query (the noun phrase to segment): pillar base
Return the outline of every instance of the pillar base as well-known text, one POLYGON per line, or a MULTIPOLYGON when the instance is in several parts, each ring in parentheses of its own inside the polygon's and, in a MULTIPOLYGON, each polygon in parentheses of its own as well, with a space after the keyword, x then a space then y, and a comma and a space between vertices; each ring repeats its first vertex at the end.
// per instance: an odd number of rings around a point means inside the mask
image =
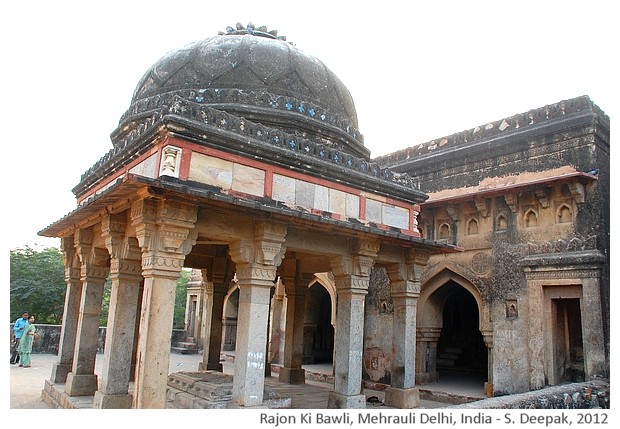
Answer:
POLYGON ((420 400, 419 393, 419 389, 415 387, 402 389, 389 386, 385 389, 385 400, 384 402, 386 406, 402 409, 416 408, 419 407, 420 400))
POLYGON ((493 397, 494 395, 494 387, 493 383, 485 382, 484 385, 484 391, 486 396, 489 397, 493 397))
POLYGON ((132 409, 133 397, 131 394, 104 394, 100 391, 96 391, 94 396, 93 403, 93 408, 100 409, 132 409))
POLYGON ((72 364, 70 362, 69 364, 55 363, 52 368, 52 371, 50 381, 53 383, 63 384, 66 383, 67 375, 71 372, 72 368, 72 364))
POLYGON ((199 371, 212 371, 223 372, 223 365, 220 363, 210 363, 200 362, 198 368, 199 371))
POLYGON ((70 371, 67 375, 65 391, 69 396, 94 396, 94 394, 98 388, 98 376, 94 374, 77 375, 70 371))
POLYGON ((362 409, 366 408, 366 399, 365 395, 352 395, 350 396, 339 394, 335 392, 330 392, 328 400, 328 409, 362 409))
POLYGON ((290 368, 282 367, 279 372, 279 381, 284 383, 293 384, 305 384, 305 370, 301 368, 290 368))

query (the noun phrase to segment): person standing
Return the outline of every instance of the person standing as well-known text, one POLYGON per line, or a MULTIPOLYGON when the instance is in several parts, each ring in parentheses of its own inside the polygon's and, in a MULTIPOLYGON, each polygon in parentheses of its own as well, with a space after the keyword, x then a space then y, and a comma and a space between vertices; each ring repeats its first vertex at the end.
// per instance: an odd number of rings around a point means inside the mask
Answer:
POLYGON ((19 365, 20 367, 29 368, 31 365, 31 354, 35 337, 36 329, 34 322, 35 318, 31 315, 28 320, 28 324, 24 329, 20 343, 18 349, 20 356, 21 362, 19 365))
POLYGON ((19 356, 18 349, 21 338, 25 328, 27 326, 29 317, 27 312, 23 312, 22 317, 18 318, 15 322, 13 327, 15 340, 10 360, 10 364, 15 364, 19 362, 20 357, 19 356))

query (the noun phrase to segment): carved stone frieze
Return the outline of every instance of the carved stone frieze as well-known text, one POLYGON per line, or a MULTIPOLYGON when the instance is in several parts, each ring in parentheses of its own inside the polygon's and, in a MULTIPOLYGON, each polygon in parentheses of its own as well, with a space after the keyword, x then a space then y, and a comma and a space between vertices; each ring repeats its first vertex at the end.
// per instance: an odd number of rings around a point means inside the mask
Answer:
POLYGON ((562 279, 570 279, 593 278, 601 278, 601 273, 600 269, 565 270, 563 269, 556 270, 534 271, 528 270, 526 269, 525 273, 527 281, 528 280, 562 279))

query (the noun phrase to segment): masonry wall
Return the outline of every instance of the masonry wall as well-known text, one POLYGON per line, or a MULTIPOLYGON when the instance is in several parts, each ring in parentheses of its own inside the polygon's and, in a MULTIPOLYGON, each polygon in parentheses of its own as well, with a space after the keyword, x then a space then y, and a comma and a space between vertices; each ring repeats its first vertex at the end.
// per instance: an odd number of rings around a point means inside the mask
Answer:
MULTIPOLYGON (((54 325, 36 324, 37 331, 40 335, 39 339, 34 342, 33 349, 33 353, 48 354, 58 354, 61 330, 62 326, 60 325, 54 325)), ((97 353, 104 353, 106 328, 101 326, 99 329, 98 348, 97 353)), ((173 331, 171 345, 183 340, 186 334, 184 330, 175 329, 173 331)), ((9 336, 11 342, 13 338, 13 325, 11 322, 9 336)))

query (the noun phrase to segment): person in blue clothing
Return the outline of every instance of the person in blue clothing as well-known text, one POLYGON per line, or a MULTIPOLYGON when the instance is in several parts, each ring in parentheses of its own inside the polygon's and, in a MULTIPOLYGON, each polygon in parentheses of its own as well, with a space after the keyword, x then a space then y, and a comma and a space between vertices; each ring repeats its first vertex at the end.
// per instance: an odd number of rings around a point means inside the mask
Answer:
POLYGON ((28 324, 28 318, 29 320, 28 312, 23 312, 22 317, 18 318, 15 322, 13 327, 15 340, 12 348, 11 353, 10 364, 17 364, 20 358, 19 356, 18 349, 21 338, 25 328, 28 324))

